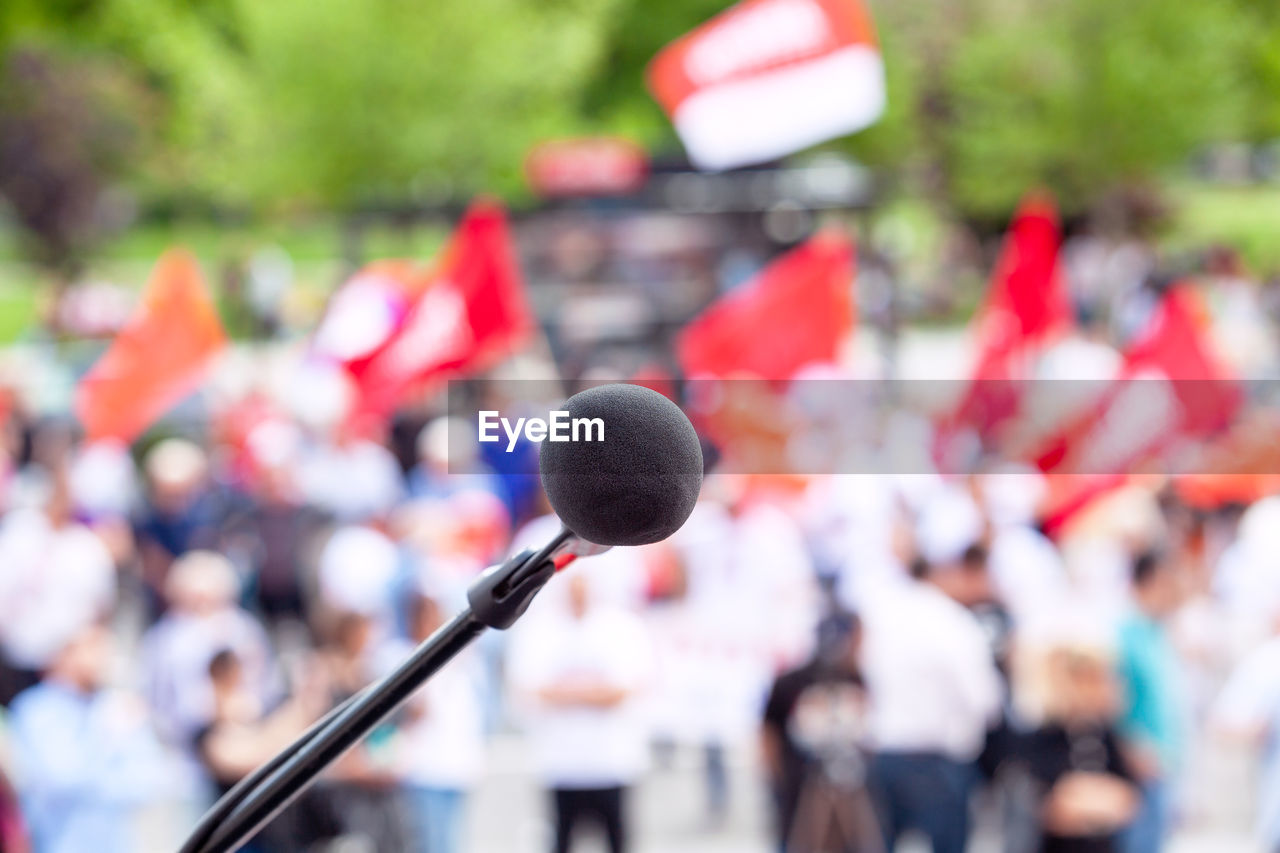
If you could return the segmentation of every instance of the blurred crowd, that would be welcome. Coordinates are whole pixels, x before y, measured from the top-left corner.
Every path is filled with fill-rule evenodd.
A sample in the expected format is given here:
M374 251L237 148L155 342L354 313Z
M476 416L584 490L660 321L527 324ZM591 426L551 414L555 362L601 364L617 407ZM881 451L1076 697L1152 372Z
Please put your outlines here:
M495 732L520 732L546 796L546 845L563 852L594 829L616 853L634 841L626 795L671 746L695 748L705 771L705 817L722 822L735 795L726 763L745 748L756 754L773 802L778 851L889 850L902 835L923 832L938 853L964 850L976 809L997 817L1006 850L1153 852L1197 812L1196 750L1217 738L1245 739L1259 750L1258 830L1269 849L1280 845L1280 757L1269 746L1280 718L1280 579L1275 570L1280 497L1204 510L1189 508L1167 484L1139 482L1100 500L1055 541L1037 527L1048 483L1024 471L949 478L930 475L793 478L710 474L694 516L671 541L581 560L546 588L522 623L469 649L253 842L256 851L322 850L337 840L380 851L465 851L467 795L491 768L486 746ZM535 477L496 470L476 446L461 454L446 417L372 436L265 417L240 430L216 417L202 435L165 438L139 450L82 441L68 422L29 417L13 404L5 421L0 564L0 698L3 705L0 847L5 853L148 849L135 834L138 810L158 805L193 817L330 708L386 672L464 604L465 588L484 567L555 534Z
M1026 467L944 478L921 464L908 473L809 476L708 474L695 514L670 541L579 560L548 585L519 624L472 646L251 842L256 853L346 850L448 852L467 850L467 800L495 766L494 736L517 736L546 795L544 833L528 846L564 853L593 831L616 853L636 844L627 797L676 748L697 754L705 796L697 808L712 830L726 821L736 797L731 763L748 754L773 805L774 850L889 852L906 835L924 836L937 853L964 851L981 822L996 826L1003 850L1151 853L1205 813L1204 754L1230 744L1256 758L1257 788L1246 794L1263 848L1280 851L1280 499L1192 504L1169 479L1137 478L1097 500L1050 538L1043 525L1054 483ZM350 422L324 373L274 355L286 345L229 352L194 418L182 410L134 446L84 440L74 422L15 392L0 397L0 853L121 853L155 846L155 835L139 834L139 813L165 810L180 828L334 706L384 675L464 605L466 588L484 568L557 533L531 463L534 446L478 445L474 422L445 415L438 399L385 425ZM1150 250L1087 238L1069 240L1064 255L1080 323L1039 360L1040 378L1106 380L1115 374L1121 343L1158 300ZM1240 376L1269 376L1276 365L1272 302L1229 253L1207 257L1202 269L1217 342ZM877 306L876 276L893 266L873 262L860 278L871 323L893 326L894 306ZM471 395L503 413L524 404L481 382ZM931 442L913 431L903 439L920 450ZM554 378L547 366L515 375Z

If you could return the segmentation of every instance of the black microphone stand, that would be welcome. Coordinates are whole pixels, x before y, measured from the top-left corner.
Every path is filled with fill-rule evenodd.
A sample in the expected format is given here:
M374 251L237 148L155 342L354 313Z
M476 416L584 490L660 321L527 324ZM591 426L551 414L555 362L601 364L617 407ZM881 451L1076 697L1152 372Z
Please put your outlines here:
M182 847L179 853L231 853L252 838L260 829L302 793L330 765L372 731L447 662L489 628L506 629L523 614L536 594L557 570L555 558L575 537L564 529L540 551L525 550L482 574L468 591L468 607L428 638L393 672L336 707L293 742L289 747L238 783L207 812Z

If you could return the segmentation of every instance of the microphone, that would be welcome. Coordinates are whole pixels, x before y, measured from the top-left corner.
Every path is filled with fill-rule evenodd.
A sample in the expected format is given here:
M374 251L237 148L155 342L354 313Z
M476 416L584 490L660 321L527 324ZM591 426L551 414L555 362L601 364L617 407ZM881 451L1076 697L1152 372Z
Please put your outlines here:
M179 853L228 853L240 847L307 788L331 764L381 723L447 662L489 628L505 629L515 622L554 573L577 558L600 553L615 545L643 545L665 539L681 527L695 507L703 476L702 452L695 430L680 408L663 396L639 385L599 385L572 396L565 404L572 417L600 418L604 435L597 441L543 442L539 456L539 473L550 504L564 527L540 550L527 549L483 573L467 592L468 607L419 646L399 668L330 711L286 749L239 782L203 816Z
M667 397L640 385L619 384L597 386L574 395L564 404L571 420L598 419L605 425L603 442L542 442L539 455L540 478L551 506L567 528L586 541L602 545L640 545L660 541L671 535L685 522L696 502L703 477L703 457L697 434L684 412Z

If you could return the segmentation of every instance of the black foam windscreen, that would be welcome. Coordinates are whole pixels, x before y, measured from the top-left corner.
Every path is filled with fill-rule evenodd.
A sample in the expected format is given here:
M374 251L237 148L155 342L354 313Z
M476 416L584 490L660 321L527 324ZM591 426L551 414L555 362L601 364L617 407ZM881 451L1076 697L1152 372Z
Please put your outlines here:
M599 419L603 424L603 440L542 441L539 460L541 479L550 504L565 526L580 538L601 545L639 545L663 540L680 528L694 508L702 482L703 460L699 439L690 421L676 404L655 391L637 385L615 384L592 387L569 398L564 405L570 419Z

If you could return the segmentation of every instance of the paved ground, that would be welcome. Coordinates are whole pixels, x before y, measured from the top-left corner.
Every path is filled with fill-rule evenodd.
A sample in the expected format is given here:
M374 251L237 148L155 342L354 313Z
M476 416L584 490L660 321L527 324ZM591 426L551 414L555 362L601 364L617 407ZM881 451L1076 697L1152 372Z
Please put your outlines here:
M636 837L632 853L771 853L767 830L768 812L765 792L746 752L731 758L732 810L726 823L714 829L706 824L698 754L689 750L677 753L668 767L655 768L634 793L630 812ZM545 853L549 848L549 827L545 800L534 780L524 746L517 736L497 737L491 752L490 771L470 803L466 853ZM1263 853L1251 840L1249 830L1253 796L1248 756L1216 747L1204 750L1190 772L1197 806L1169 848L1170 853ZM178 847L182 833L194 818L167 809L146 821L144 852L167 853ZM976 831L970 853L1001 853L999 834L989 827ZM598 838L583 839L576 853L606 853ZM905 842L896 853L927 853L927 844ZM350 845L339 853L396 853L400 851L369 851L360 845Z
M758 773L741 754L732 763L732 810L726 825L712 830L703 817L703 797L696 753L683 752L665 769L655 769L635 793L631 811L635 832L635 853L768 853L767 804ZM500 738L493 748L492 773L474 797L470 814L469 849L473 853L545 853L549 831L544 800L532 780L524 750L516 738ZM1171 853L1262 853L1249 837L1248 824L1251 798L1247 769L1240 756L1216 751L1195 774L1206 793L1200 813L1170 846ZM972 853L999 853L999 837L989 830L978 833L971 846ZM596 838L580 845L580 853L602 853L606 849ZM927 851L927 845L904 843L898 853Z

